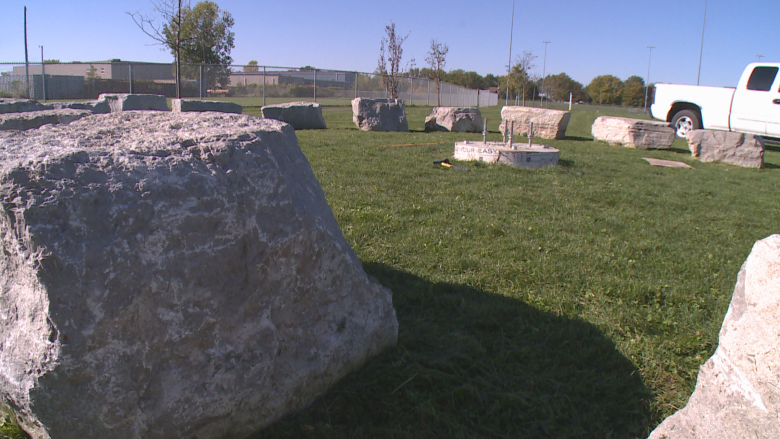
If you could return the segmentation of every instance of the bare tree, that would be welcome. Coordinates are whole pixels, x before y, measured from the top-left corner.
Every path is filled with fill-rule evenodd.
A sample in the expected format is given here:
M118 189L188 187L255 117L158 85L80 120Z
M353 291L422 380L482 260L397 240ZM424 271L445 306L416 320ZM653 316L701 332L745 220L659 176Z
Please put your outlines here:
M446 64L446 56L448 52L448 46L445 44L437 42L435 38L430 41L430 50L426 59L432 71L430 75L436 82L437 90L437 106L441 106L440 99L440 94L441 82L445 74L444 68Z
M381 41L380 54L377 71L381 74L386 89L393 99L398 99L398 88L400 84L400 65L403 52L402 45L404 41L408 38L408 34L402 37L396 34L395 23L391 20L391 24L385 27L386 35Z
M171 49L174 53L176 64L176 97L181 98L181 55L182 40L181 36L182 22L182 14L183 0L150 0L159 17L144 16L139 12L133 13L127 12L131 17L137 26L147 35L159 43ZM173 42L169 41L166 34L175 35ZM162 19L162 25L156 20Z
M511 75L507 82L516 90L522 90L524 97L527 84L530 90L530 84L535 81L531 80L530 70L537 66L533 63L537 57L531 51L523 51L523 56L518 55L511 70ZM532 95L532 100L535 95L535 91Z

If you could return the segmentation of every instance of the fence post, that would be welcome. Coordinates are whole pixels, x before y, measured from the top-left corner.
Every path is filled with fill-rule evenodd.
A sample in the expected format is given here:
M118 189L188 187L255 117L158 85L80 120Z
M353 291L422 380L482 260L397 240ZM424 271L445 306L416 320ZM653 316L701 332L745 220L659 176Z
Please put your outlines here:
M315 67L314 72L314 84L313 89L314 101L316 104L316 84L317 74L317 70Z
M266 86L266 66L263 66L263 102L262 106L265 106L266 104L266 94L265 90Z
M199 63L199 80L198 84L199 90L199 99L202 100L203 98L203 63Z
M133 94L133 87L132 68L132 63L128 63L128 67L129 71L128 70L129 78L129 93L132 94Z
M426 105L429 106L430 106L430 80L431 79L427 80L427 86L426 101Z
M413 78L410 74L410 106L413 105L413 93L414 89L413 84Z
M354 95L355 100L358 96L358 82L359 76L358 72L355 72L355 76Z
M572 111L573 95L573 94L574 93L570 92L569 110L570 111Z
M42 74L42 93L43 101L45 104L46 100L46 87L45 68L45 64L43 52L43 46L41 46Z

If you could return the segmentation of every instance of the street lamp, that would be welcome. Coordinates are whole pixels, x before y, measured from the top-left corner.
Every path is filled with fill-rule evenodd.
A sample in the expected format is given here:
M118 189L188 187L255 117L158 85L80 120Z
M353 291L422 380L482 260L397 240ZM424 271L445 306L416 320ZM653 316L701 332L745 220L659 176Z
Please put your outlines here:
M542 91L545 95L546 98L546 91L544 86L546 70L546 58L547 44L551 43L551 41L544 40L543 42L545 45L544 57L543 68L543 75L542 79L543 79L542 87Z
M703 21L702 34L700 50L700 55L698 71L697 78L697 86L699 85L700 79L701 63L702 59L703 47L704 36L704 32L706 21L707 0L705 0L704 16Z
M758 62L762 61L761 60L761 58L766 57L762 54L758 54L754 55L757 57Z
M515 5L515 1L513 0L512 16L511 21L510 35L509 56L508 70L507 79L506 100L505 105L509 106L508 105L509 87L510 78L511 74L511 58L512 46L513 26L513 22Z
M649 49L648 66L648 70L646 82L646 90L644 104L644 109L646 112L647 108L647 102L650 82L649 77L650 79L650 71L651 59L652 49L656 48L656 46L648 45L647 48Z

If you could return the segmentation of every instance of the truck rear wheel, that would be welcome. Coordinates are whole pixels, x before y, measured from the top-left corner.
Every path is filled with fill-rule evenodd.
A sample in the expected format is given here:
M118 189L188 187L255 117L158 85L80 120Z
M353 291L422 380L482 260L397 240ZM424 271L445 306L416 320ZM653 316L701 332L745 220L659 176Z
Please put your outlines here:
M687 133L695 129L700 129L702 128L700 116L697 111L685 109L677 112L672 118L671 125L675 130L676 135L682 138L686 137Z

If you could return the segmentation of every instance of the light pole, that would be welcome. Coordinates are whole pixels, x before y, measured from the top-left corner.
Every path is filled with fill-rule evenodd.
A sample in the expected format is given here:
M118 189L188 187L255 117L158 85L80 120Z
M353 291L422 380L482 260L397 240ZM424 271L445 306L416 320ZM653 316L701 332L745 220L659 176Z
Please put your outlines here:
M651 59L652 49L656 48L655 46L649 45L646 47L649 49L648 66L648 70L646 82L646 90L644 104L644 109L646 113L647 107L647 102L650 82L649 77L650 79L650 71Z
M756 54L755 56L757 57L757 61L760 62L761 60L761 58L765 57L764 55L760 54Z
M511 57L512 47L513 25L514 9L515 5L515 1L513 0L512 15L511 21L510 36L509 55L508 70L507 79L506 100L505 105L508 106L509 86L510 79L511 73Z
M704 36L704 32L706 21L707 0L705 0L704 17L703 19L702 34L700 50L700 55L698 71L697 78L697 86L699 85L700 79L701 63L702 59L703 47Z
M542 87L542 91L545 95L544 96L546 97L546 91L544 86L546 71L546 54L547 44L551 43L551 41L544 40L543 42L545 45L544 57L543 66L543 75L542 79L543 79Z

